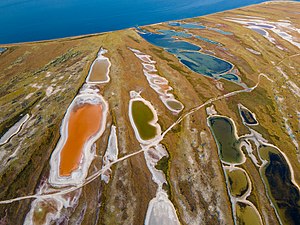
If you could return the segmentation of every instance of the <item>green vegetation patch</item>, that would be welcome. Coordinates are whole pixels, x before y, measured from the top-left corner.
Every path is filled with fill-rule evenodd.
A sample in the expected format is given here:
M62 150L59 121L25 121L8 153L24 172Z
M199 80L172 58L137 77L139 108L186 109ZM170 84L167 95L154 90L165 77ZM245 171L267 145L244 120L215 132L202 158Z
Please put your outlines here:
M157 163L155 167L156 169L160 170L165 174L167 181L168 182L163 184L163 189L167 192L170 197L171 195L170 183L169 180L170 178L168 174L169 174L168 169L169 171L169 162L170 158L166 156L165 156L161 158Z
M166 176L168 172L168 166L169 158L166 156L165 156L161 158L157 163L155 167L157 169L163 171L163 172Z

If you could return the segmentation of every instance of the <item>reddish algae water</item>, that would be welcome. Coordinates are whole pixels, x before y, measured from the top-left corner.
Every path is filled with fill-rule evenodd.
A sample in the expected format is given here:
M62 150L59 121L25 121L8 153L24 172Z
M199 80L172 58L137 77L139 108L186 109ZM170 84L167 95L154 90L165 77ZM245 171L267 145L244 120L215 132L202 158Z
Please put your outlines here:
M102 118L102 106L99 104L84 104L76 108L71 112L68 124L68 136L65 144L62 149L60 153L60 163L59 172L60 176L70 176L72 172L78 168L81 160L84 146L87 141L98 132L101 126Z

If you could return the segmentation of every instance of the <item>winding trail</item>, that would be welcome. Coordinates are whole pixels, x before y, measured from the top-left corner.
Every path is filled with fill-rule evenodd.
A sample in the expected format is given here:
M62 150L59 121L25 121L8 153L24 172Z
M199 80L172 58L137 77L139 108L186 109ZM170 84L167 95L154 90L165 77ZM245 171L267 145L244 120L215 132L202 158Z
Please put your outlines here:
M115 161L108 164L100 170L88 177L85 182L79 185L67 188L65 190L61 190L56 192L39 195L30 195L9 199L0 201L0 204L8 204L19 201L29 199L39 199L37 198L45 199L50 197L69 193L74 191L85 186L93 181L113 165L119 162L144 152L148 150L149 148L154 146L160 142L163 138L171 129L182 121L186 117L190 115L204 107L216 101L239 94L239 93L250 92L257 88L260 83L262 75L263 76L272 83L275 82L262 72L258 76L258 81L253 87L241 90L231 92L221 96L210 99L204 103L196 107L191 109L191 110L180 117L162 133L161 137L153 143L143 147L142 149L133 153L127 155L120 158ZM297 53L284 58L275 65L271 65L265 68L264 71L267 71L269 68L277 66L281 64L286 60L300 55L300 53Z
M261 72L258 76L258 81L253 87L241 90L234 91L208 100L204 103L192 109L188 112L181 116L171 125L164 131L160 137L152 143L148 145L143 146L140 150L130 154L124 156L120 158L115 161L108 164L100 170L90 176L81 184L58 191L49 193L23 196L11 199L0 201L0 204L7 204L12 203L18 201L29 199L46 199L55 196L66 194L74 191L81 188L90 183L99 177L103 173L113 165L117 163L127 159L144 152L150 148L156 145L163 140L164 136L175 126L179 124L183 119L204 107L214 102L236 95L240 93L251 92L257 88L261 81L261 77L265 77L268 81L274 82L266 75Z

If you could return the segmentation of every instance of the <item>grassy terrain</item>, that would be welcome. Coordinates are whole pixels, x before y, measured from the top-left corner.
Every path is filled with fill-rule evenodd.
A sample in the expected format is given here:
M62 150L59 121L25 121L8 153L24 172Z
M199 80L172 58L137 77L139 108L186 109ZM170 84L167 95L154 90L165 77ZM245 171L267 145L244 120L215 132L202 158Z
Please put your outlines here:
M181 115L210 99L241 88L240 86L226 80L214 80L191 71L178 61L176 57L162 49L148 43L137 34L133 28L103 34L32 43L6 45L7 50L0 55L0 135L4 134L22 115L29 112L30 118L19 133L6 144L0 146L0 200L37 193L36 189L42 180L46 179L49 173L49 158L60 136L59 129L64 113L84 82L89 69L100 47L108 50L107 56L112 64L110 74L111 82L104 86L99 86L100 92L109 104L107 128L101 138L96 142L97 155L90 168L90 174L101 168L103 155L106 149L110 125L114 124L117 128L119 151L119 158L140 149L140 144L136 139L128 117L129 92L133 90L142 93L143 98L151 102L158 114L158 122L164 132L178 117L170 112L161 101L158 95L149 85L144 75L140 61L127 47L132 47L152 56L156 63L158 74L168 80L174 94L185 107ZM299 27L299 3L272 2L185 20L191 22L199 22L206 26L213 27L232 32L235 35L223 35L211 30L190 30L189 32L218 42L223 45L215 45L199 39L188 40L201 46L203 50L232 63L243 82L252 87L257 81L259 73L264 73L274 80L273 84L263 78L258 88L250 93L245 93L214 102L217 113L234 119L239 137L249 132L243 124L239 114L237 104L241 103L254 113L260 125L255 129L271 143L279 147L286 155L294 171L300 171L296 148L287 132L283 117L287 118L291 128L294 132L296 141L300 142L298 112L299 98L291 90L286 80L276 67L280 67L294 83L300 86L299 70L299 49L286 41L273 35L278 43L288 50L282 51L259 34L235 23L223 19L227 17L237 17L242 15L263 17L271 21L275 21L288 18L295 27ZM224 174L219 160L217 146L207 125L207 115L204 108L185 118L164 137L163 144L167 147L170 157L161 159L156 167L167 174L169 195L177 211L181 224L233 224L231 205L227 193ZM155 196L157 188L146 165L143 153L113 165L110 183L106 185L98 179L83 188L77 207L63 211L70 223L81 220L83 224L143 224L149 201ZM258 209L267 224L279 224L275 214L267 198L257 169L248 157L242 166L248 173L253 185L253 190L249 198ZM0 206L0 223L9 224L22 224L30 206L31 200L27 200ZM166 22L146 27L152 31L159 29L170 29ZM245 48L251 48L262 53L256 56ZM295 172L295 181L300 184L300 174ZM249 214L241 206L239 213ZM283 102L277 103L278 96L283 97Z

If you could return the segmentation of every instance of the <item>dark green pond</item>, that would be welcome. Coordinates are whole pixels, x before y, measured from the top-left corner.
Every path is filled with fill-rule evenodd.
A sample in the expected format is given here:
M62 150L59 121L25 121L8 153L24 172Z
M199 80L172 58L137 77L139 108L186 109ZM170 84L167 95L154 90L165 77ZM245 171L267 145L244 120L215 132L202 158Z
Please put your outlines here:
M264 167L262 171L262 176L264 180L268 187L268 192L278 212L280 217L283 224L295 225L299 225L300 221L300 194L298 188L292 183L291 178L291 172L289 167L283 155L276 149L272 147L266 146L259 149L260 154L263 159L269 161Z
M132 104L132 116L136 127L140 136L143 140L149 140L155 137L157 130L158 129L154 126L149 124L149 122L153 120L154 116L152 111L151 110L144 102L140 101L133 101Z
M182 110L183 107L179 102L171 100L169 101L167 101L168 106L175 110Z
M244 122L249 125L257 125L258 123L254 116L252 112L251 112L247 109L246 108L241 106L240 109L240 114Z
M236 139L235 134L235 128L231 120L226 117L216 116L212 117L211 116L208 120L209 125L212 132L215 140L218 146L219 153L221 160L222 160L229 163L241 163L243 159L242 151L240 150L239 145L239 140Z
M230 171L231 170L226 170L226 178L228 179L230 191L232 196L236 197L240 197L244 195L247 191L249 188L249 186L247 176L244 171L237 169L236 170Z
M237 224L238 225L261 225L261 222L259 217L256 212L252 206L243 202L237 202L236 205Z

